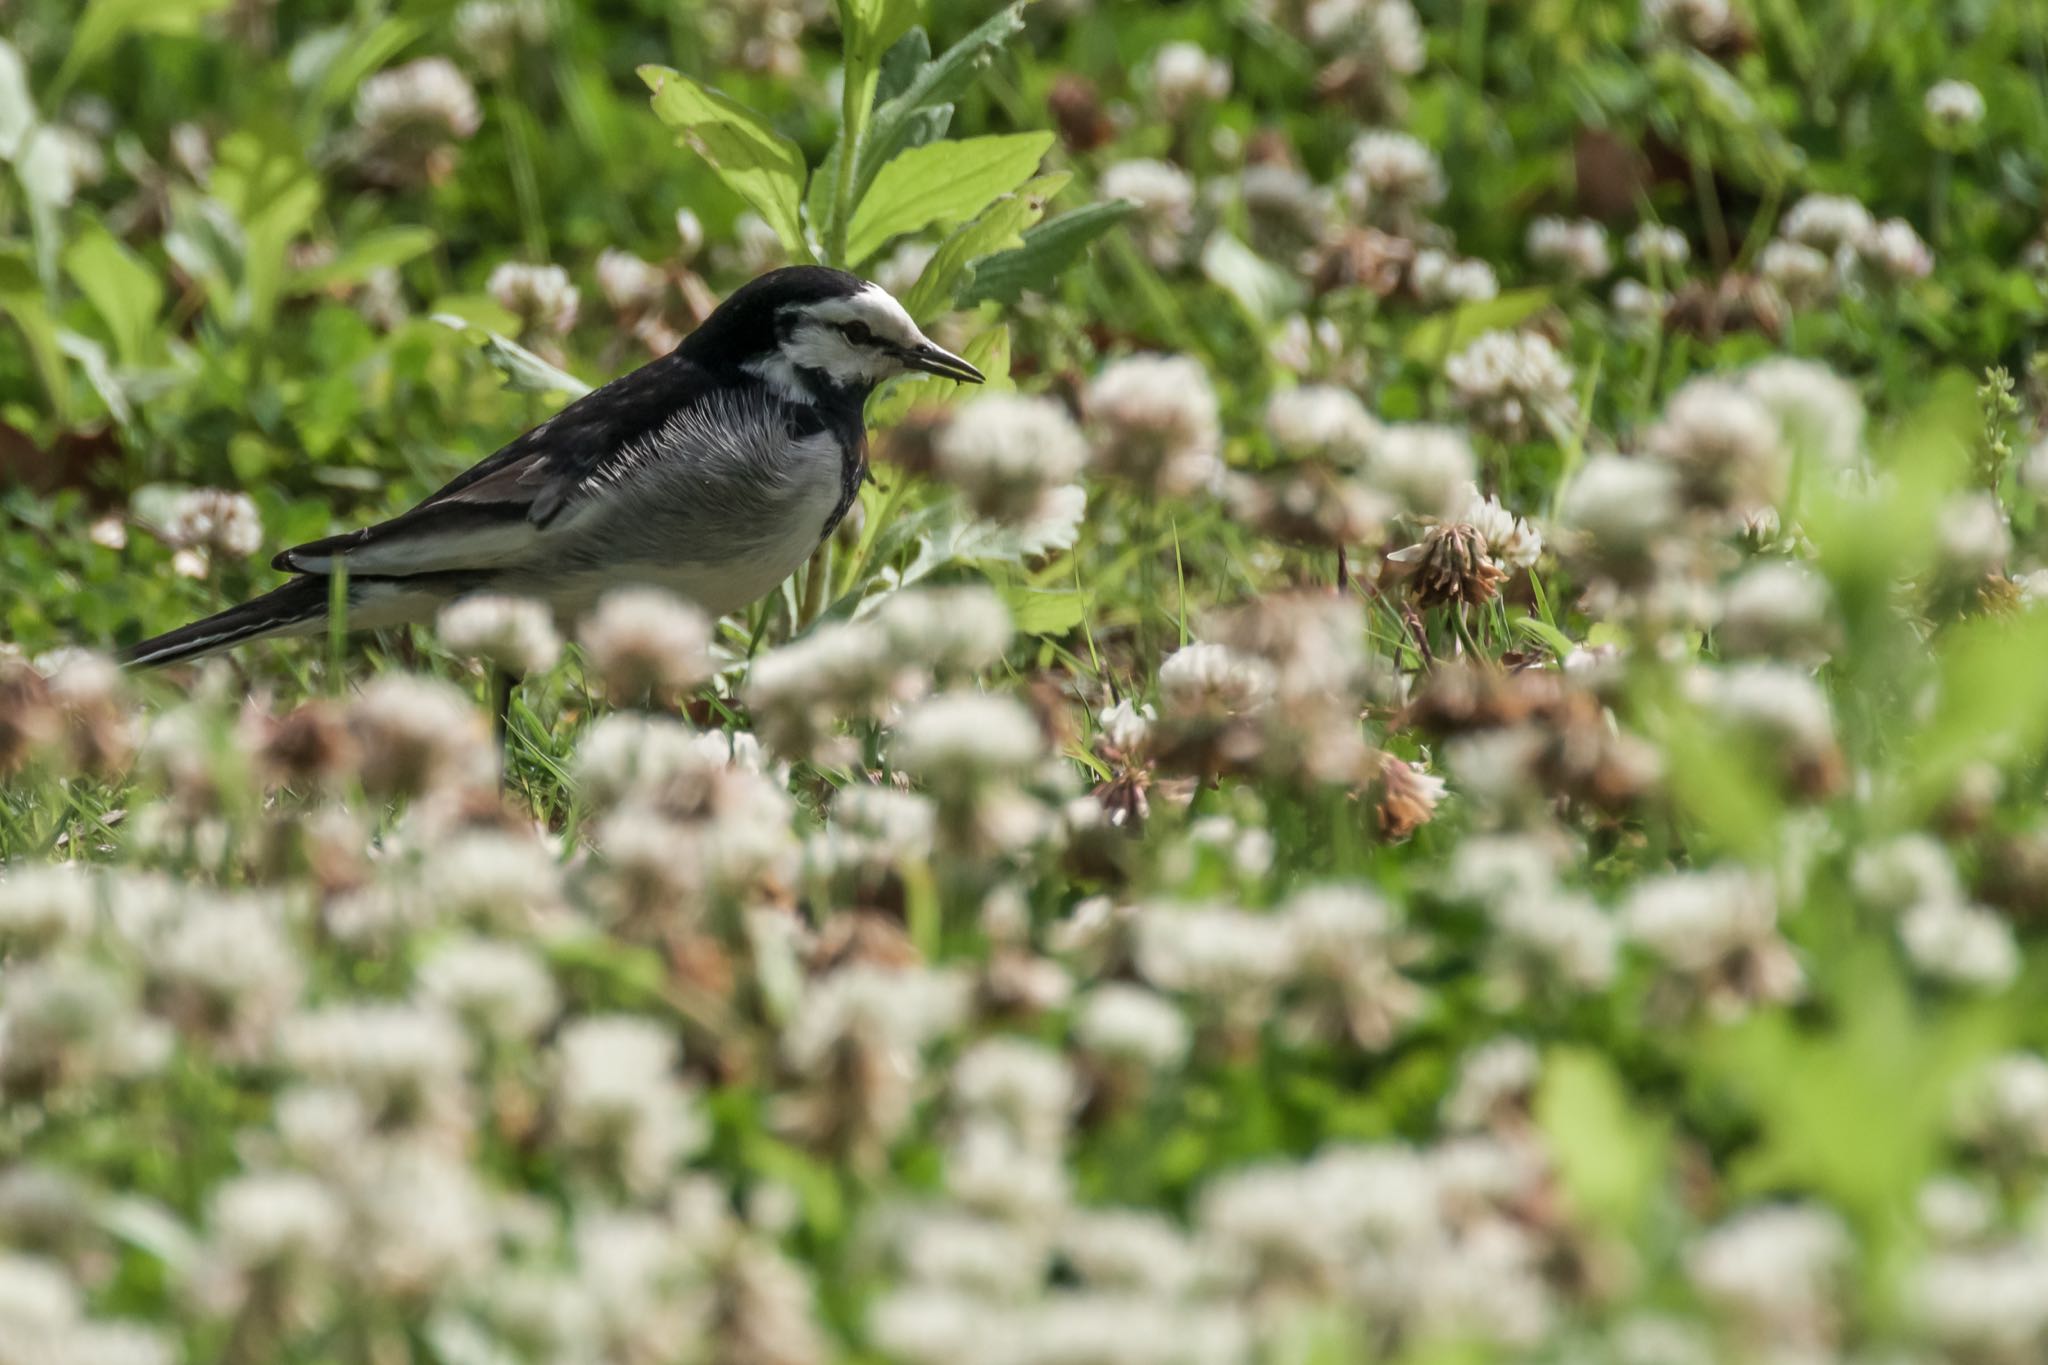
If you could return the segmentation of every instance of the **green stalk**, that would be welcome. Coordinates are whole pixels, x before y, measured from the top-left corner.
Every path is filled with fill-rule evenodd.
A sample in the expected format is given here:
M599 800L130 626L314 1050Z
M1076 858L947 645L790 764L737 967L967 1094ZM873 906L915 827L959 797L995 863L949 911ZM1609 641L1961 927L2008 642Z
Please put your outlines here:
M878 78L878 65L852 43L847 48L842 97L842 129L835 183L829 236L826 245L830 264L848 269L853 263L846 259L846 239L853 208L852 195L856 165Z

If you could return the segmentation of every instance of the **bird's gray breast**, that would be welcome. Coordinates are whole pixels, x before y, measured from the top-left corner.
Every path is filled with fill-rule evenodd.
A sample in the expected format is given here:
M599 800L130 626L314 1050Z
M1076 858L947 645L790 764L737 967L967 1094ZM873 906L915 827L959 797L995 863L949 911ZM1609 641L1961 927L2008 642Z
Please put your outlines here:
M716 390L672 415L656 429L628 444L592 476L584 495L593 515L576 518L576 556L591 568L605 562L747 567L764 574L786 563L776 580L796 568L818 543L841 496L843 453L841 441L829 430L799 436L789 405L761 388Z

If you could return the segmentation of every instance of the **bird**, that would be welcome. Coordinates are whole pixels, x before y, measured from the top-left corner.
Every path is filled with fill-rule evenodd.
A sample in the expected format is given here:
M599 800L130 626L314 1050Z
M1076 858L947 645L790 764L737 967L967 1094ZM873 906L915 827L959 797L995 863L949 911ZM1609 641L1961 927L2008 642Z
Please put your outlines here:
M342 575L350 631L426 622L453 600L482 592L538 599L572 622L613 588L641 584L664 589L717 617L763 597L797 570L847 514L867 473L864 402L880 382L907 371L981 384L980 370L931 341L887 290L854 274L821 265L772 269L735 290L671 352L574 400L397 517L283 550L271 563L294 576L264 595L127 648L125 662L144 668L200 658L252 640L326 633L336 573Z

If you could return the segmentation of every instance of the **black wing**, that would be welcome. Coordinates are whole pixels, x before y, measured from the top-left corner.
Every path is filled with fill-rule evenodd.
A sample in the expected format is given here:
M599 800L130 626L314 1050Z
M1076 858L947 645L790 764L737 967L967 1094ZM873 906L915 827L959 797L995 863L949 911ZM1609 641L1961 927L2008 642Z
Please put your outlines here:
M653 434L671 418L730 381L674 351L579 398L455 478L406 513L369 527L317 540L281 552L272 563L278 569L311 573L329 573L337 557L355 571L387 575L486 567L514 557L614 460L629 456L632 445Z

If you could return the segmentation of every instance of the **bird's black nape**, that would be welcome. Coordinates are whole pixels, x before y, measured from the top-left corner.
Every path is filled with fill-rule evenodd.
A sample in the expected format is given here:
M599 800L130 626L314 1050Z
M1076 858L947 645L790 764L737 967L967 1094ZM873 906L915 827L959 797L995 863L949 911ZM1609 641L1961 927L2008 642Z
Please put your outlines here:
M860 276L820 265L777 268L736 289L678 348L678 355L711 369L732 368L773 348L777 344L776 315L787 306L853 296L868 284Z

